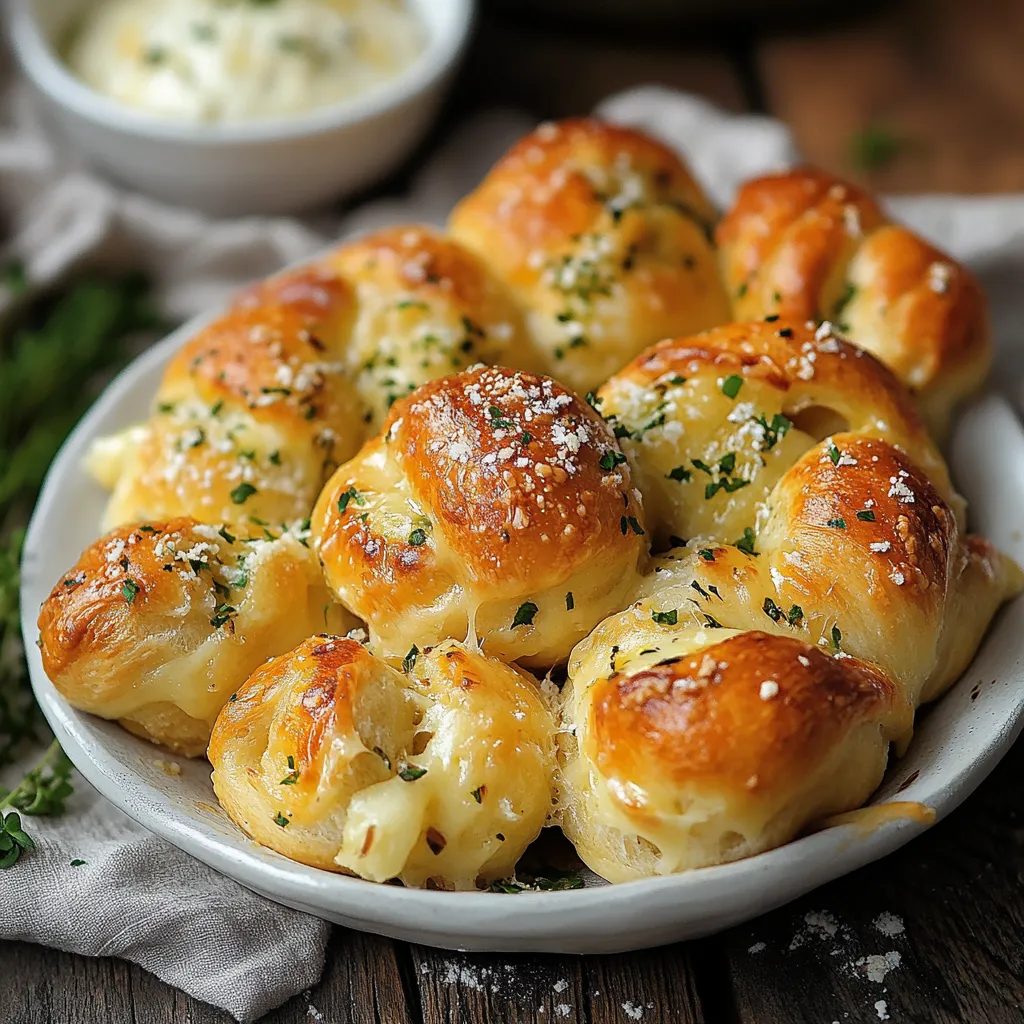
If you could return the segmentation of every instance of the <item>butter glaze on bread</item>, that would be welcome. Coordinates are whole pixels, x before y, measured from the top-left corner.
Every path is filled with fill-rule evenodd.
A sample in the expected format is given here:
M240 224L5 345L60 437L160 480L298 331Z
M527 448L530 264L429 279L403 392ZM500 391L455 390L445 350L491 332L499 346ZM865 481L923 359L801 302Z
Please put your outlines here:
M108 526L187 514L207 523L227 522L244 534L263 534L254 518L278 525L306 518L322 485L334 468L356 451L364 433L357 414L359 399L349 380L344 346L354 305L350 286L331 271L311 266L275 277L242 293L228 312L187 342L167 367L148 422L94 444L87 463L92 474L113 491L103 522Z
M352 377L364 403L367 436L378 431L392 404L423 383L481 363L499 363L531 369L539 363L531 358L521 310L474 254L428 227L408 226L381 231L339 248L325 259L353 288L357 307L348 354Z
M477 188L455 208L448 227L452 236L479 255L521 304L532 340L545 360L544 371L582 394L595 388L638 352L663 337L693 332L729 320L729 303L721 282L710 238L716 213L684 164L671 150L640 132L584 118L543 125L512 147Z
M896 685L873 666L851 659L838 660L797 639L764 633L659 625L648 618L640 625L604 629L574 651L565 703L564 759L560 783L560 822L584 861L602 876L616 882L736 860L788 842L813 819L859 806L877 786L884 772L890 741L907 730L912 711Z
M542 667L558 662L603 617L627 601L647 550L642 510L625 461L609 428L588 404L549 379L500 368L480 368L430 383L393 407L382 434L335 474L317 502L312 521L313 538L330 586L342 602L367 623L375 649L386 658L402 658L413 645L431 646L448 637L478 636L489 654Z
M261 662L286 650L318 628L350 629L358 623L330 598L310 549L295 535L245 543L225 529L181 519L119 528L92 544L57 584L43 605L38 619L43 668L70 705L119 722L128 730L189 757L204 753L213 722L223 703Z
M553 805L554 722L532 678L453 641L418 656L407 679L353 641L325 636L312 638L260 669L219 716L210 747L215 791L230 816L256 840L302 863L353 873L378 882L398 877L407 885L466 890L513 873L516 862L544 825Z
M912 454L942 498L962 517L963 503L952 489L945 464L905 389L878 360L833 335L827 327L781 319L723 326L691 338L662 341L610 379L599 392L599 411L609 420L632 464L652 531L663 548L671 537L705 537L733 541L764 520L771 490L801 455L833 432L847 431L884 440Z
M718 225L716 236L724 279L738 321L774 315L790 318L834 321L839 331L886 363L916 395L931 429L940 437L946 432L953 407L982 384L991 362L990 326L984 296L978 282L968 270L906 228L889 222L875 200L855 186L815 168L802 168L749 181L740 188L735 204Z
M767 501L768 515L747 550L699 539L660 558L638 592L644 598L640 605L621 614L629 617L677 608L678 621L703 626L711 620L727 628L763 630L796 637L834 653L849 654L877 665L900 686L912 707L941 694L960 674L969 659L957 650L975 650L998 607L1022 588L1019 567L978 538L962 537L951 512L928 481L903 453L883 442L843 433L809 450L780 480Z

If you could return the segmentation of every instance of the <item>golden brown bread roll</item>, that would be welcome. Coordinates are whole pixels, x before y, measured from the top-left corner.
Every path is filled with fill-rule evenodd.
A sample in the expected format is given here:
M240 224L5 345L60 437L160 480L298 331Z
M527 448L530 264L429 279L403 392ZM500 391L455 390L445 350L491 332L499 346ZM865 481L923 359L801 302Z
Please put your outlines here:
M96 443L87 459L90 472L113 491L103 522L107 527L142 520L190 515L207 523L226 522L242 533L262 535L262 522L278 525L307 518L320 488L333 469L355 452L364 437L360 401L348 377L345 348L354 307L351 287L331 271L313 265L270 279L240 295L229 310L185 344L166 370L148 422Z
M181 519L118 528L93 544L55 586L39 614L40 643L45 672L70 705L120 723L130 731L187 756L202 755L219 708L258 665L318 629L347 630L358 623L330 597L304 534L287 533L272 540L242 541L225 529Z
M314 637L259 669L220 714L209 747L216 793L231 817L256 840L296 860L322 868L347 871L378 882L398 877L407 885L463 890L513 873L516 862L545 823L553 803L554 722L532 679L459 643L449 642L409 660L410 681L350 639Z
M421 384L483 362L534 368L520 309L474 254L428 227L408 226L382 231L341 247L325 259L355 290L357 310L347 357L353 378L366 407L367 436L378 431L391 405Z
M337 471L320 496L313 515L313 537L330 586L345 605L367 622L375 649L385 658L402 658L413 645L427 648L448 637L478 636L489 654L544 667L563 659L594 624L627 601L647 549L643 516L625 459L608 427L590 406L548 378L500 368L481 368L429 383L392 408L382 434Z
M681 623L773 631L876 664L900 686L913 707L938 695L962 673L998 607L1022 588L1020 568L982 540L961 536L952 513L926 478L902 452L880 441L843 433L807 451L780 480L768 499L766 519L748 538L746 550L699 539L659 560L638 592L644 599L639 606L622 613L625 618L673 611Z
M953 492L945 465L904 388L885 367L868 354L833 336L827 327L774 318L770 321L728 325L691 338L664 341L647 351L606 383L598 393L598 410L609 421L631 463L644 500L647 520L658 545L668 546L671 538L703 537L726 542L735 542L763 521L772 489L800 456L832 432L851 431L903 447L925 471L942 498L962 516L963 502Z
M917 396L930 427L938 436L945 433L952 408L981 384L991 363L990 329L984 295L972 273L904 227L889 223L876 201L858 188L818 169L802 168L756 179L742 186L734 206L720 221L716 233L724 279L738 321L778 314L785 318L835 321L836 329L888 365Z
M786 843L812 820L861 805L883 776L890 741L907 732L912 711L896 686L873 666L848 658L839 660L800 640L757 631L745 632L654 622L649 615L641 622L608 621L573 652L565 698L564 766L560 777L559 821L585 863L613 883L734 860Z
M582 394L596 387L634 355L661 338L700 330L729 320L729 303L721 282L711 241L715 211L681 160L666 147L641 133L593 120L572 120L543 125L515 145L495 166L480 186L456 207L449 223L450 234L481 257L521 304L535 346L546 359L544 371Z

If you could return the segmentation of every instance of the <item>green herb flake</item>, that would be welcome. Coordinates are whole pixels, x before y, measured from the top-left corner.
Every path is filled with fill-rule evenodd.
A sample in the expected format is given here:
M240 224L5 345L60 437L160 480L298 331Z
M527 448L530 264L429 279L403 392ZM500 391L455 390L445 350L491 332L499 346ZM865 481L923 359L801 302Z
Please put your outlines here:
M620 465L626 463L626 457L619 452L610 449L601 456L599 461L599 465L602 470L611 471Z
M743 377L737 374L733 374L724 379L721 385L722 392L730 399L735 399L739 392L744 382Z
M290 822L290 819L278 810L273 820L275 824L284 829Z
M759 555L755 548L755 542L756 540L754 531L750 526L744 529L743 536L737 540L733 542L733 546L746 554L753 556Z
M847 524L844 518L833 518L828 520L826 525L831 528L846 529Z
M122 587L122 593L127 603L131 605L134 601L141 588L139 584L134 580L129 578L124 583Z
M471 794L476 802L481 805L482 799L486 791L486 786L483 785L473 790Z
M677 608L665 611L660 611L652 610L652 619L656 624L674 626L678 624L678 613Z
M830 441L828 449L828 455L834 466L837 466L841 458L841 454L834 442Z
M775 622L781 621L785 616L783 610L776 604L772 598L766 597L763 602L762 609L765 614Z
M831 632L831 640L833 648L838 651L840 649L842 638L842 634L837 626L833 626Z
M290 755L287 758L287 764L289 771L287 775L280 782L281 785L293 785L298 781L300 774L299 770L296 768L294 756Z
M574 597L572 591L566 593L565 600L565 606L567 611L571 611L575 608L574 601Z
M787 614L787 620L790 626L795 626L803 620L804 616L802 608L798 605L792 605Z
M715 562L715 554L714 549L704 548L706 549L700 549L698 553L700 558L707 562Z
M409 675L414 669L419 653L418 647L414 644L403 659L402 664L403 671Z
M354 502L358 506L365 506L366 501L363 495L352 486L351 486L339 497L337 506L339 513L344 513L350 502Z
M229 544L234 544L236 541L236 537L229 532L223 524L218 530L218 534Z
M691 472L681 465L675 467L666 475L666 479L673 480L679 482L689 482L691 479Z
M242 482L230 492L230 497L233 503L237 505L244 504L253 494L257 493L257 489L248 482Z
M427 769L413 765L407 764L398 771L398 777L405 781L410 782L415 781L421 778L427 773Z
M408 543L413 546L419 546L424 544L427 539L427 532L422 528L417 528L412 530L408 539Z
M856 518L861 521L868 522L875 522L876 518L874 512L870 509L864 509L866 510L861 510L856 513Z
M538 610L538 606L534 603L528 601L519 606L515 614L512 624L513 628L525 625L532 625L536 614Z

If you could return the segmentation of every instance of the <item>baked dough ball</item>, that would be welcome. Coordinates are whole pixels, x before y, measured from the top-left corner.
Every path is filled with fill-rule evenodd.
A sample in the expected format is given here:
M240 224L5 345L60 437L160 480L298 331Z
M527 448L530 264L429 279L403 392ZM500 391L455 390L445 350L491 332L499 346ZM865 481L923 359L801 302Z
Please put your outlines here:
M256 840L300 862L381 881L399 877L406 885L466 890L513 873L517 861L553 810L554 721L531 678L454 641L409 659L410 681L352 640L316 636L259 669L220 715L210 745L214 787L230 816Z
M455 208L449 224L451 236L478 253L522 305L533 340L547 362L545 371L581 394L596 387L632 357L660 338L696 331L729 320L729 307L711 243L715 211L681 160L668 148L641 133L591 120L571 120L542 126L515 145L496 165L480 186Z
M735 543L763 520L772 489L801 455L831 433L847 430L888 441L913 454L944 500L962 514L962 501L954 494L944 462L931 440L912 401L892 374L874 358L833 335L827 326L774 319L728 325L691 338L660 342L612 378L598 393L598 409L610 423L633 467L637 484L644 496L646 517L657 544L663 547L697 536Z
M376 433L393 402L427 381L484 362L534 368L520 310L474 254L427 227L407 226L382 231L339 248L324 261L340 273L356 292L357 310L348 355L352 376L366 406L366 419Z
M305 535L289 533L272 540L242 541L227 530L183 519L118 528L89 547L52 590L38 617L43 667L56 688L72 706L120 723L131 732L189 757L203 754L220 706L262 661L289 648L315 630L329 628L344 631L359 623L334 603L321 578Z
M95 477L113 492L104 520L106 527L142 520L190 515L207 523L228 522L234 530L262 535L262 523L288 523L308 517L318 492L331 472L357 450L364 433L360 400L347 375L345 348L354 305L350 287L333 272L312 265L274 278L243 293L226 313L185 344L166 370L148 422L95 444L86 463Z
M645 599L628 613L643 620L655 613L675 614L681 623L776 631L833 652L873 662L897 682L913 707L937 696L964 671L997 608L1021 589L1021 570L987 543L971 537L962 539L953 515L926 478L903 453L882 442L843 433L808 451L780 481L769 498L767 519L743 549L699 540L660 559L638 593Z
M798 639L764 633L657 624L648 616L644 623L620 626L617 619L605 625L574 651L565 696L565 761L560 780L560 821L584 862L613 883L736 860L787 843L812 820L860 806L882 780L890 741L908 730L911 710L896 685L874 667L856 660L835 658Z
M930 427L939 435L945 432L953 406L982 384L991 363L990 331L984 296L972 273L904 227L889 223L877 203L859 188L821 171L804 168L751 180L740 189L736 203L718 225L716 237L735 319L749 319L775 314L791 318L835 321L840 332L887 364L917 396Z
M626 461L606 424L589 405L548 378L490 366L426 384L392 409L382 434L335 474L319 498L313 516L313 536L330 586L346 606L367 621L375 651L389 659L402 658L412 646L431 647L443 639L477 635L489 654L538 666L555 664L603 617L627 603L647 550L643 516Z

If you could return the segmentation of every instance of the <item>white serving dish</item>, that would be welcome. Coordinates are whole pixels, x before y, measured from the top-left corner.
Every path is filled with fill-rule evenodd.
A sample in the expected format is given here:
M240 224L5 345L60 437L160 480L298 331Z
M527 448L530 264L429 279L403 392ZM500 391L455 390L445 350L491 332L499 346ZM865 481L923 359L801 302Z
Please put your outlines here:
M90 161L113 178L159 198L221 216L290 213L332 200L380 179L410 153L431 122L467 40L473 17L473 0L408 0L427 30L428 42L420 57L398 77L365 95L300 116L232 125L191 126L162 120L108 99L79 81L60 60L53 43L92 0L6 0L8 28L15 57L67 136Z
M881 811L875 820L829 828L767 853L727 865L614 886L598 882L581 890L515 894L426 892L370 883L297 864L248 840L216 805L206 761L182 761L181 776L169 776L155 764L161 752L112 724L68 707L45 676L37 646L36 613L52 585L95 537L106 495L81 468L89 442L144 417L167 360L201 323L196 320L139 358L114 381L67 441L50 470L31 523L25 545L22 588L23 632L34 691L54 732L81 773L111 801L149 829L218 870L271 899L349 927L436 946L469 950L598 953L635 949L708 934L763 913L896 849L925 830L922 822ZM893 765L872 804L917 800L943 818L973 791L1012 744L1024 724L1024 598L1003 608L970 669L956 686L924 716L907 756ZM1024 505L1024 432L1003 400L988 396L967 411L957 427L952 456L955 477L971 503L972 524L1019 561L1024 561L1019 511Z

